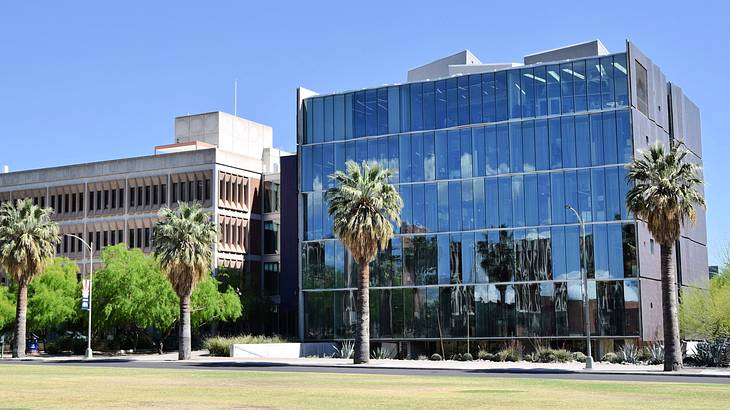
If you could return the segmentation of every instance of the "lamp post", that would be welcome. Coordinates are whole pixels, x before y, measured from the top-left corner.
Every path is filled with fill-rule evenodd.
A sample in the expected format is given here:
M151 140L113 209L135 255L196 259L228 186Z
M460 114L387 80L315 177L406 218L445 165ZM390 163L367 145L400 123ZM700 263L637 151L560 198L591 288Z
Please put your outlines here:
M580 249L581 247L581 268L582 290L585 331L587 348L587 354L585 366L586 369L592 369L593 363L591 345L590 325L589 318L588 291L587 268L585 265L587 264L586 247L585 243L586 239L584 221L578 212L570 204L566 204L564 208L571 210L575 215L579 223L580 229L580 234L582 239Z
M85 354L85 360L92 359L93 353L91 345L92 331L92 303L93 281L93 241L89 245L85 240L78 236L73 234L64 234L67 236L74 238L78 240L85 245L89 252L90 258L89 285L88 319L87 348Z

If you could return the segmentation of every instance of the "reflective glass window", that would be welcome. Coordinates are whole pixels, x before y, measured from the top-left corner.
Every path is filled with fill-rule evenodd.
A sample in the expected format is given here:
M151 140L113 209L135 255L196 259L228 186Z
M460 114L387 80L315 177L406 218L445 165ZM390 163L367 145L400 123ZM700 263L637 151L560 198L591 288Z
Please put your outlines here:
M583 299L582 286L580 281L573 281L567 283L567 303L568 331L568 335L573 335L575 336L584 335L583 308Z
M618 153L618 162L623 163L631 162L633 158L633 147L632 134L630 120L630 111L618 111L616 114L616 132L619 152Z
M552 257L552 272L554 280L562 280L567 279L565 246L565 228L561 226L556 226L551 228L551 239L552 247L551 245Z
M472 150L473 148L472 163L473 167L472 172L472 176L484 176L486 171L486 167L485 163L487 156L485 151L486 147L484 128L483 127L471 128L472 138Z
M445 80L434 81L435 109L435 128L445 128L447 125L446 119L447 103L446 84Z
M565 226L565 249L566 265L567 279L581 279L581 252L580 239L581 241L580 231L578 226Z
M462 230L473 230L475 225L474 220L474 210L473 181L469 180L465 180L461 182L461 190L462 196L461 201L462 213Z
M353 116L354 128L353 137L361 137L365 135L366 131L366 97L364 91L354 93L353 108Z
M313 114L312 99L310 98L303 101L303 116L305 119L305 130L302 143L304 144L313 143Z
M472 182L473 186L474 210L474 227L477 229L483 229L487 227L486 222L485 193L484 186L485 188L485 181L482 179L474 179Z
M546 66L534 67L534 86L536 99L535 108L535 116L543 116L548 115L547 83L546 78L547 75Z
M422 88L422 83L411 83L410 86L410 99L411 121L411 126L410 130L414 131L418 131L423 130L423 114L422 109L423 105Z
M636 226L632 223L628 223L622 225L622 232L623 238L622 242L623 250L624 277L638 277L638 267L636 243Z
M334 137L334 109L333 104L334 100L333 96L329 96L324 98L324 141L332 141Z
M594 277L597 279L605 279L609 278L609 273L610 269L608 251L608 243L607 224L596 224L592 226L593 246L593 267Z
M609 273L611 278L616 279L624 278L624 258L622 225L617 223L607 224L608 242L609 247L608 251L609 257Z
M313 189L316 190L323 190L323 174L322 167L323 163L322 159L322 155L323 145L316 145L312 147L312 167Z
M429 132L424 134L423 135L423 179L427 181L433 181L436 177L436 162L435 145L434 132Z
M410 167L411 181L416 182L424 181L424 164L423 141L423 134L412 134L408 137L403 138L410 138L411 142L411 163Z
M305 339L331 339L334 335L334 331L333 327L334 321L334 307L333 292L304 292L304 317Z
M403 207L400 214L401 225L400 229L400 233L407 233L412 232L413 219L412 208L412 190L411 185L401 185L399 188L399 192L403 202Z
M450 78L446 80L446 98L447 102L446 107L446 127L452 127L458 125L458 95L457 78Z
M334 292L334 311L335 321L334 330L336 338L349 339L353 338L354 336L356 321L356 308L355 291L349 290L344 291L338 291Z
M389 101L388 96L388 88L382 88L377 90L377 99L376 103L377 119L377 130L376 134L380 135L387 134L389 130L388 109L388 105Z
M550 169L550 144L549 144L547 120L538 120L534 122L535 144L535 170L546 170Z
M421 235L412 237L415 251L415 262L416 284L432 285L438 283L438 260L437 237L433 235Z
M562 150L561 127L559 118L552 118L548 120L548 132L550 148L550 159L551 169L557 169L562 168Z
M538 223L541 225L547 225L551 223L551 183L550 174L542 173L537 176L538 180L537 184L538 206Z
M536 168L536 155L535 148L536 150L534 127L534 121L524 121L522 124L522 134L523 156L523 169L525 172L534 171Z
M412 167L411 162L411 157L412 153L411 148L411 135L401 135L399 139L399 150L400 154L399 171L399 176L400 182L411 182L411 171Z
M549 65L546 67L547 73L546 79L547 81L548 111L548 115L557 115L561 114L561 98L560 71L558 65Z
M579 167L587 167L591 165L591 149L590 130L589 117L586 115L575 116L575 129L576 151L576 165Z
M469 104L469 85L468 76L461 76L457 78L457 97L458 101L457 105L458 115L458 125L464 125L469 123L469 117L470 113Z
M507 77L509 109L509 118L521 118L521 104L520 100L521 94L520 85L520 70L509 70L507 73Z
M462 283L474 283L475 277L474 264L475 246L474 233L463 233L461 236L461 253L462 275Z
M449 231L449 197L448 182L438 182L438 227L440 232Z
M313 189L312 166L312 146L301 146L301 171L302 191L310 191ZM130 195L130 199L133 199L133 195L134 194ZM93 198L91 203L93 204ZM174 186L177 187L176 183ZM134 192L133 190L130 192Z
M469 99L470 123L475 124L482 123L482 76L479 74L469 76Z
M449 257L450 279L450 284L458 284L463 283L463 278L462 251L461 234L449 234Z
M499 227L499 194L498 179L491 178L484 180L485 187L486 213L486 227L491 228Z
M510 145L509 126L506 124L501 124L496 127L497 150L498 168L498 173L510 173Z
M616 167L605 168L606 182L606 215L608 220L621 220L621 210L623 202L623 197L621 196L619 176L619 169Z
M629 191L633 185L633 183L627 179L627 175L628 171L625 167L619 167L619 182L620 194L619 198L626 198ZM621 215L621 219L631 219L630 213L627 209L625 201L622 200L620 204Z
M460 141L460 149L461 153L460 158L460 177L463 178L471 177L472 175L473 162L472 159L472 129L463 129L459 131Z
M551 181L552 219L552 224L560 224L565 223L565 188L563 174L560 172L550 173Z
M520 88L521 96L522 116L523 118L535 116L535 106L536 102L534 84L534 73L532 68L528 68L520 70L521 78Z
M376 140L377 150L377 156L376 160L378 164L379 164L383 167L389 167L388 152L388 142L387 138L383 137Z
M458 130L448 131L448 178L452 179L456 178L460 178L461 168L461 149L460 145L461 140L460 135Z
M560 64L560 72L561 92L562 96L561 101L561 108L563 114L574 112L573 85L574 74L572 70L572 63Z
M563 165L564 168L572 168L576 166L576 146L575 133L574 116L566 116L561 118L562 135Z
M613 64L614 68L614 76L615 98L616 106L622 107L628 105L628 93L627 70L626 54L622 53L614 56Z
M605 164L614 164L618 162L616 127L615 112L606 112L602 114L603 126L603 136L604 148Z
M523 183L524 187L524 210L525 226L535 226L539 224L538 209L539 205L538 198L538 176L534 174L530 175L525 175Z
M577 208L584 222L588 222L592 221L592 208L591 185L591 177L590 170L583 169L577 171L577 175L578 183L577 182L578 195Z
M435 157L436 177L438 179L445 179L449 178L448 153L448 133L445 131L437 131L435 134L435 141L436 145L435 150L436 159Z
M494 73L495 85L495 121L502 121L508 119L509 114L508 107L508 97L507 74L506 70Z
M377 90L370 89L365 91L365 135L371 136L376 135L378 131L377 110Z
M360 140L355 142L355 159L358 164L362 164L362 162L368 160L368 155L367 140Z
M387 109L388 127L388 133L395 133L400 132L400 120L399 87L393 86L395 87L388 87L387 95L388 101Z
M438 284L449 284L451 279L450 256L450 242L448 234L442 234L437 236L438 252Z
M484 128L485 135L486 169L486 175L495 175L498 171L499 160L498 159L497 138L496 133L497 127L493 126L489 126Z
M599 61L598 59L590 59L586 61L587 86L588 102L588 109L593 110L600 109L602 105L601 100L601 75Z
M335 95L334 98L334 139L337 140L341 140L345 138L345 99L344 95Z
M574 100L575 112L587 111L587 85L585 60L573 62L573 70Z
M509 227L513 226L513 221L512 216L513 216L512 193L512 182L510 177L503 177L498 179L499 189L499 225L502 227Z
M525 202L523 186L523 175L512 176L512 194L513 216L513 226L525 226Z
M613 56L608 56L606 57L601 57L600 60L601 82L602 104L603 108L614 108L616 105L615 101L614 78L614 73Z
M435 125L435 117L434 113L435 107L434 97L435 99L434 82L427 82L422 84L423 106L422 110L423 114L423 130L429 130L434 129Z
M388 137L388 166L393 172L390 179L390 183L397 183L399 180L400 169L399 148L399 137L397 135Z
M462 200L461 193L461 182L448 182L448 189L449 203L454 205L449 207L449 231L457 231L461 230L461 226L462 220L461 212L462 208L456 205Z
M420 233L425 231L426 220L425 211L425 189L423 184L414 184L412 187L412 219L413 223L412 232Z
M638 281L634 280L628 280L623 282L624 288L624 335L635 336L639 335L639 319L640 313L639 294Z
M484 73L482 76L482 120L487 123L496 121L496 94L495 73Z
M399 86L400 102L400 132L407 132L411 130L411 122L410 92L410 88L408 84Z
M312 100L313 110L313 129L314 133L313 138L313 142L324 142L324 109L323 107L324 103L322 98L316 98Z
M590 122L590 128L591 152L592 164L595 166L603 165L605 163L603 135L603 125L602 114L592 114L589 116Z
M591 174L593 219L595 221L606 221L606 205L605 182L605 173L603 168L591 169Z
M323 181L323 188L329 188L334 186L334 181L329 177L335 173L334 144L324 144L322 149L323 161L323 173L322 177Z
M567 171L563 173L565 184L565 203L570 205L580 212L578 202L577 175L575 171ZM578 223L577 219L572 211L563 206L563 211L565 214L565 223Z
M345 139L352 139L354 129L353 120L354 109L353 104L354 93L349 93L345 95L345 107L344 111L345 117L345 133L344 135Z
M431 232L437 232L438 228L439 206L437 184L426 184L425 187L424 197L425 205L425 219L426 231Z
M498 231L491 231L488 233L489 241L486 258L487 260L487 271L490 282L508 282L514 280L514 250L513 231L503 230Z

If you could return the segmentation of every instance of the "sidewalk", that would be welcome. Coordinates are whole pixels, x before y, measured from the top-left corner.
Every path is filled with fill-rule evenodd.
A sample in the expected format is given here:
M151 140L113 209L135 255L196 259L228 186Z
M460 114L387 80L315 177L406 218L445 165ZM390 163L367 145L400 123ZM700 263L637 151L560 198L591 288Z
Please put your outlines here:
M266 364L270 365L345 368L349 367L428 370L459 370L463 371L476 370L499 373L580 373L650 375L714 377L730 377L730 368L703 368L687 367L678 372L663 372L661 365L625 365L600 362L595 362L592 370L584 370L584 364L578 362L560 363L504 362L478 361L465 362L459 361L399 360L383 359L373 359L366 365L355 365L349 359L317 358L279 359L275 358L236 358L208 356L207 351L193 351L192 360L182 363L194 363L209 364L222 363L248 365ZM97 354L91 361L98 363L113 361L162 362L177 362L177 352L161 354L139 354L110 356ZM38 362L81 361L84 356L43 356L30 356L22 360ZM13 361L18 359L6 358L2 361Z

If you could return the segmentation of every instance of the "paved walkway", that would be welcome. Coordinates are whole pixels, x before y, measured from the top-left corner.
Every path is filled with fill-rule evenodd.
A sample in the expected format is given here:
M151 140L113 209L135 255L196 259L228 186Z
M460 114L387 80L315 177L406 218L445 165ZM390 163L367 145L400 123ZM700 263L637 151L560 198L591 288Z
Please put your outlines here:
M354 365L351 360L327 358L306 358L288 359L266 358L245 358L212 357L207 355L207 351L194 351L192 360L184 362L177 362L177 352L162 354L140 354L111 356L98 354L90 361L96 364L110 364L117 362L147 364L151 365L155 363L161 364L174 362L205 367L229 367L246 366L259 368L277 366L284 367L329 368L394 369L427 371L431 370L478 371L489 373L545 374L550 373L583 373L629 375L649 375L715 377L730 378L730 368L701 368L687 367L678 372L664 373L661 365L627 365L595 362L593 370L585 370L583 363L574 362L563 363L502 362L480 361L465 362L459 361L445 361L372 359L368 365ZM22 361L37 363L89 363L80 356L41 356L30 356ZM6 357L2 362L11 363L18 360Z

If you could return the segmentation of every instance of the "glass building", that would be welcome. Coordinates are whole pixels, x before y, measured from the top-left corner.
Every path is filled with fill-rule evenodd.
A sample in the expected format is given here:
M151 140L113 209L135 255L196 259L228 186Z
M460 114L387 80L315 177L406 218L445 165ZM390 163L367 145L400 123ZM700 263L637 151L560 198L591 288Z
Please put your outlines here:
M580 339L584 334L581 280L582 263L588 270L591 333L601 340L647 338L642 324L640 241L646 239L646 227L626 210L624 198L629 187L625 167L639 149L660 138L653 135L637 139L636 128L660 128L649 114L653 94L646 70L641 77L633 74L632 43L621 53L609 54L598 41L525 57L525 65L483 65L467 51L410 71L408 83L321 96L299 89L298 134L300 213L300 335L304 341L351 339L354 331L357 266L341 243L334 238L324 193L333 183L327 176L343 168L347 160L376 162L395 171L391 182L397 186L404 203L399 227L387 250L371 263L370 315L371 339L382 341L425 341L443 339L502 340L516 338ZM577 219L565 205L573 205L587 225L584 245ZM587 260L581 261L581 245L586 247ZM462 73L453 73L455 67L469 67ZM584 45L594 45L595 50L586 53ZM648 256L658 262L658 250Z

